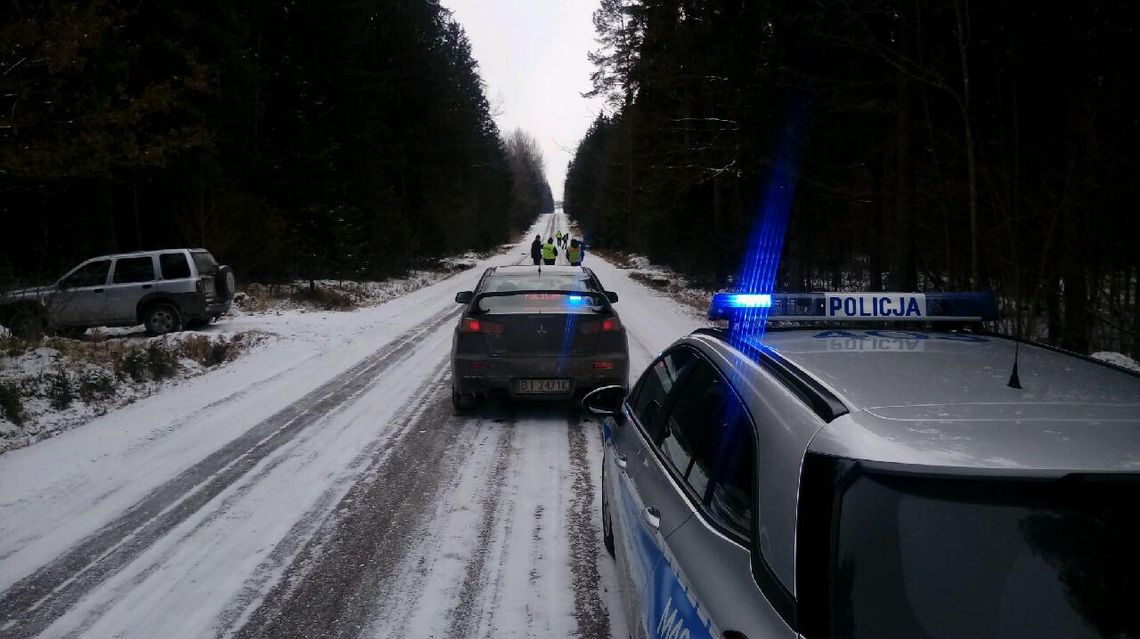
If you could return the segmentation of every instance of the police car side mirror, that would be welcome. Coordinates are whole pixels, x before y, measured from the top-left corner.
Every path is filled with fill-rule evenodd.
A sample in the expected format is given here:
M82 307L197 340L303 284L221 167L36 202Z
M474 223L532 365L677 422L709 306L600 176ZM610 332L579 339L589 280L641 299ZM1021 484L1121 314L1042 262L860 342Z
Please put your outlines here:
M474 296L473 291L462 291L455 294L455 303L465 304L469 304L472 300Z
M610 416L619 417L621 413L621 406L626 394L625 388L619 385L610 385L595 389L584 396L581 401L582 408L592 415L599 416Z
M606 291L605 294L608 300L611 304L618 302L619 298L618 293L610 291Z

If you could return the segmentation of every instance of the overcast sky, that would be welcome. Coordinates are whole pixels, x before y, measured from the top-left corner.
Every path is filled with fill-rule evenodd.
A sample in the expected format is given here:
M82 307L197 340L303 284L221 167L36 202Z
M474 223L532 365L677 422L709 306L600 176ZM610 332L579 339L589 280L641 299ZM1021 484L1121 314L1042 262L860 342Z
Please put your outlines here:
M592 69L586 57L588 51L596 47L591 16L598 0L442 0L442 4L450 9L469 37L498 126L504 135L517 127L529 132L537 140L543 151L547 175L556 199L561 199L566 168L579 141L601 108L602 100L585 100L579 96L590 88L589 75Z

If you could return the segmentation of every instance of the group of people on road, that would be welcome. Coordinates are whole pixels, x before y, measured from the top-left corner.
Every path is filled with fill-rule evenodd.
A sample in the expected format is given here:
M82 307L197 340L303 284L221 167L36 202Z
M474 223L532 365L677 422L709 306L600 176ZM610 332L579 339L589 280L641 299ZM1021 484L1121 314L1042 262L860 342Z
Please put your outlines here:
M573 266L580 266L584 256L584 245L578 238L570 238L570 234L556 231L555 237L548 237L544 243L540 235L536 235L531 247L531 255L534 265L554 265L559 252L559 247L565 249L567 261Z

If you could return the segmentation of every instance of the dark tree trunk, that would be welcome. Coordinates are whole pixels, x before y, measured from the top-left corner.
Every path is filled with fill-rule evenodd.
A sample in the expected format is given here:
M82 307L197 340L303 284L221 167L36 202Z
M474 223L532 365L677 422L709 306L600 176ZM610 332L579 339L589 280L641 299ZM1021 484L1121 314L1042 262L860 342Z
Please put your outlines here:
M917 289L915 242L915 224L913 206L913 169L912 156L913 82L908 75L900 71L898 75L898 98L895 140L896 156L896 190L895 194L894 255L892 274L892 288L901 291L913 291ZM903 55L909 59L915 59L914 50L913 18L908 3L903 3L899 23L899 42Z

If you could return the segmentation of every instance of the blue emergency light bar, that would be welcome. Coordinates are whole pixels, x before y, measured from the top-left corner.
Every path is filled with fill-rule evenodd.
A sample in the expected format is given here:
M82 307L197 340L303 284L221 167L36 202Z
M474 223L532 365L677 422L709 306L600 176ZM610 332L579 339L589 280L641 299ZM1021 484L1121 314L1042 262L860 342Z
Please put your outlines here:
M876 293L811 293L791 294L719 293L714 296L707 315L712 320L755 320L763 317L766 321L858 322L863 321L947 322L971 322L992 321L998 319L996 300L992 294L972 292L934 293L913 293L880 292Z

